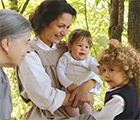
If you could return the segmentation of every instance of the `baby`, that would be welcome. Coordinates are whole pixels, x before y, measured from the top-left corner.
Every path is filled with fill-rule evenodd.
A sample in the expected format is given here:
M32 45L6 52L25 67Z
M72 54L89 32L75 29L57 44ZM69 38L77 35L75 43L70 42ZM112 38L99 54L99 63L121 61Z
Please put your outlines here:
M70 92L74 91L76 88L85 82L92 79L96 84L94 88L89 91L97 95L100 94L100 89L102 86L102 82L99 76L98 75L98 63L94 58L89 56L89 52L91 47L92 42L92 38L90 32L86 30L82 29L74 29L76 30L72 31L70 35L69 34L68 45L69 51L63 54L61 58L59 59L57 67L57 72L58 78L61 84ZM92 114L92 106L89 105L91 104L85 103L79 108L74 108L71 106L64 107L69 115L73 117L73 116L77 116L80 114Z

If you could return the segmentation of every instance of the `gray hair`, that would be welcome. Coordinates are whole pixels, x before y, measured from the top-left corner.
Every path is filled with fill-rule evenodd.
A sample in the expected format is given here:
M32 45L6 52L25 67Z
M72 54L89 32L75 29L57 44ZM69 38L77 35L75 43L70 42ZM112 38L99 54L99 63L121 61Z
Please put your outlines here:
M32 29L29 22L28 22L26 18L25 18L20 14L17 12L13 10L4 9L0 9L0 41L4 38L9 38L7 37L15 39L19 37L28 33L31 33Z

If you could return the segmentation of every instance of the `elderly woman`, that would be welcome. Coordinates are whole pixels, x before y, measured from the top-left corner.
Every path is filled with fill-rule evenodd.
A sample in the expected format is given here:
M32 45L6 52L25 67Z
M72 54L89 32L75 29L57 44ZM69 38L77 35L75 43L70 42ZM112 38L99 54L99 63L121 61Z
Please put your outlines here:
M1 9L0 12L0 120L10 120L11 118L12 106L11 95L8 77L7 77L2 68L3 67L12 67L19 66L24 57L27 52L30 52L30 48L28 42L29 44L31 30L32 30L30 25L29 23L23 16L16 12L11 10Z

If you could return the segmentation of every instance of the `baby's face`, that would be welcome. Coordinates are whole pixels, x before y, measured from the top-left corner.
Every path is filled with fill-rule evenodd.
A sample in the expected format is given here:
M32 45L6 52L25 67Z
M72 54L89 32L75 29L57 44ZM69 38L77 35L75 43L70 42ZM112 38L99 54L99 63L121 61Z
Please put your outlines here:
M73 57L75 60L80 60L78 61L86 59L88 57L89 53L90 47L86 39L82 39L84 40L77 40L72 44L70 49L71 51L71 53Z

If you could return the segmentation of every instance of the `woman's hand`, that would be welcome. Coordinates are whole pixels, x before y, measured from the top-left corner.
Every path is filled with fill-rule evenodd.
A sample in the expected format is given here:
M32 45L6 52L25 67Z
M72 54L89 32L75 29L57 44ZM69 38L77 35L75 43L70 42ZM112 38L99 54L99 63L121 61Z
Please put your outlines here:
M84 83L80 86L75 89L72 93L70 97L70 101L73 101L72 106L76 108L76 107L80 107L81 106L86 102L87 102L92 106L94 102L94 98L92 93L89 92L89 90L93 88L94 86L95 88L95 80L90 80Z
M76 86L73 82L72 84L67 87L67 88L69 92L73 92L76 88Z

